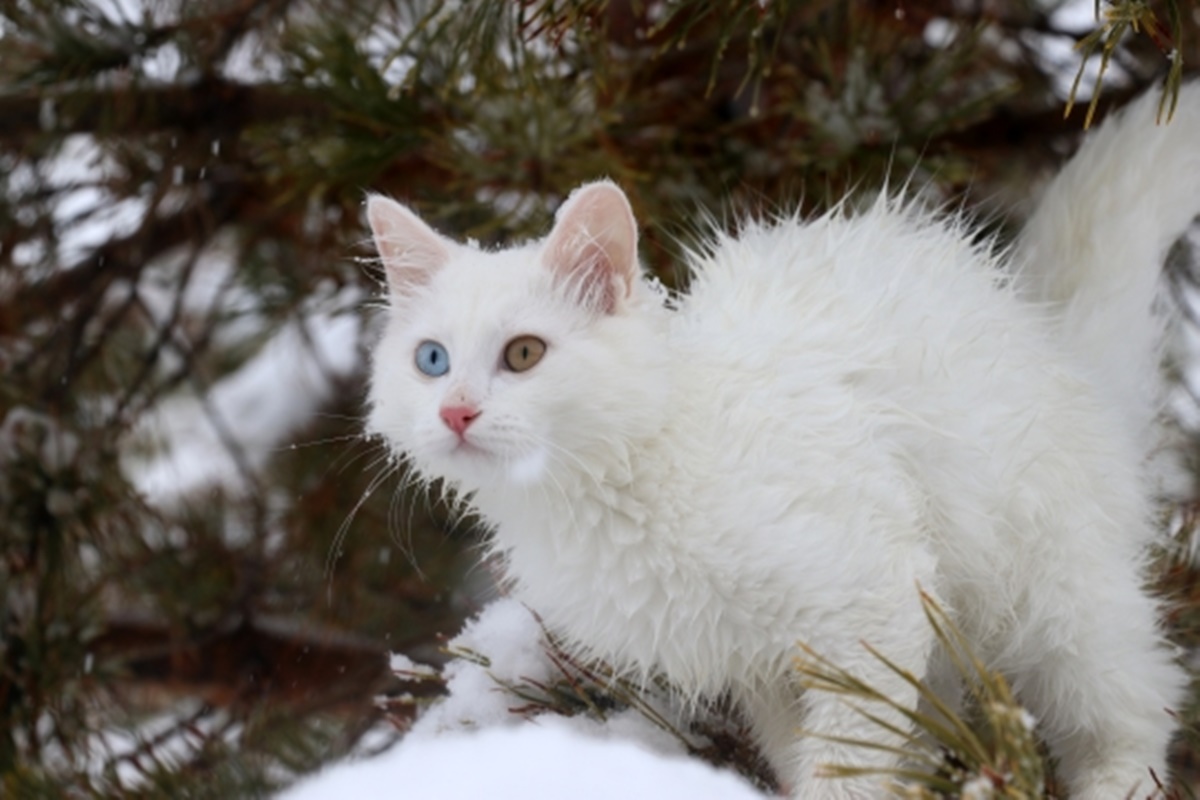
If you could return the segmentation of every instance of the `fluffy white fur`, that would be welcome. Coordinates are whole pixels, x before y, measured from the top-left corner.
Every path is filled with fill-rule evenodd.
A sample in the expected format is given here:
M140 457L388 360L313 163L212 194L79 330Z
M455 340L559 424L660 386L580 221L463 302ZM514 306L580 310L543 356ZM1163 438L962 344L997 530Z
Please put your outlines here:
M1092 137L1050 189L1014 253L1004 259L971 242L965 224L886 197L860 212L746 225L736 236L718 235L692 259L688 294L672 299L639 275L634 220L624 195L610 182L585 185L565 203L547 240L490 253L440 237L404 207L372 196L368 214L391 284L391 313L374 361L369 427L426 478L445 478L486 521L517 595L584 653L605 657L637 677L661 672L696 699L728 691L742 704L772 765L796 798L871 797L881 793L877 779L831 780L818 777L821 764L891 765L888 752L837 745L828 736L896 743L834 696L800 689L794 667L800 640L896 698L915 706L916 692L864 651L864 641L917 674L940 680L934 636L920 609L918 585L949 609L981 658L1008 676L1051 747L1074 798L1117 798L1161 775L1184 678L1158 634L1155 603L1142 588L1145 547L1154 534L1145 458L1152 441L1159 328L1150 311L1165 250L1200 208L1200 86L1189 86L1169 127L1154 125L1155 98L1143 99ZM501 352L512 338L532 333L547 343L543 359L525 373L506 369ZM428 378L413 363L422 341L439 341L450 357L448 373ZM438 415L448 405L479 412L460 438Z

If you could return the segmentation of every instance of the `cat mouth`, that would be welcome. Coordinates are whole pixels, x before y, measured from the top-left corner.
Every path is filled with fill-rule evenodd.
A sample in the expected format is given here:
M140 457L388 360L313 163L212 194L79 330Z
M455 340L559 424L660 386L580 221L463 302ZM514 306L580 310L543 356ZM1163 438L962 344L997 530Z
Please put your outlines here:
M490 451L476 443L471 441L466 438L458 438L453 444L450 451L452 455L464 455L472 457L489 457L492 455Z

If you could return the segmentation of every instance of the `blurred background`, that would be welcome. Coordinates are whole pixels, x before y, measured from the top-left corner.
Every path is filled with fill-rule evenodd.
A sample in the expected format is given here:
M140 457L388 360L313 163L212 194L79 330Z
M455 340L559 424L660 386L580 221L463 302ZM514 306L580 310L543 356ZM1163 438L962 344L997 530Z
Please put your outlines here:
M473 531L390 472L381 446L361 438L365 375L383 296L361 212L367 190L404 200L443 232L497 246L545 231L559 202L580 182L608 175L626 188L642 226L644 263L675 286L679 250L695 236L700 210L719 220L799 206L814 213L847 194L905 182L934 201L972 210L1001 239L1022 221L1042 180L1075 149L1093 100L1096 119L1145 90L1175 81L1199 63L1200 13L1193 2L1120 2L1110 5L1002 0L715 2L644 0L459 0L3 0L0 8L0 797L261 797L335 757L386 747L409 712L378 700L394 690L389 651L437 663L440 634L452 634L488 591L488 569L475 561ZM1178 639L1189 648L1195 636L1195 577L1186 559L1165 559L1162 571ZM1187 429L1195 421L1186 336L1175 363L1175 408ZM1186 317L1195 259L1187 239L1172 254L1170 275ZM1189 528L1192 505L1178 503L1174 525ZM1190 734L1176 759L1191 764ZM1077 79L1075 111L1063 117Z

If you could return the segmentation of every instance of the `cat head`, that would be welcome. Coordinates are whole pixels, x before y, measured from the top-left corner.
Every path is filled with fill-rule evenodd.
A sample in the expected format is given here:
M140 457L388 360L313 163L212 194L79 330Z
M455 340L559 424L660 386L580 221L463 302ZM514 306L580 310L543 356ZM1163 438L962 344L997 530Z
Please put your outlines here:
M493 486L562 482L555 472L603 473L633 440L650 434L660 422L666 376L662 296L641 278L636 252L637 227L627 199L615 185L604 181L579 188L561 207L552 230L544 240L492 253L442 237L402 205L377 195L369 198L367 214L387 277L389 308L386 330L374 353L368 426L427 478L441 477L465 492Z

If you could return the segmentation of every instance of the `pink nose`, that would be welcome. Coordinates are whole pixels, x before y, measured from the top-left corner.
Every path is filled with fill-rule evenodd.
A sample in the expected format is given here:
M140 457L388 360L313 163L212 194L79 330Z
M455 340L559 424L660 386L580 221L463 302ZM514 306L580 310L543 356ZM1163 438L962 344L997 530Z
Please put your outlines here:
M445 424L454 432L461 437L472 422L479 416L480 412L477 408L470 406L463 406L448 406L440 408L440 415Z

